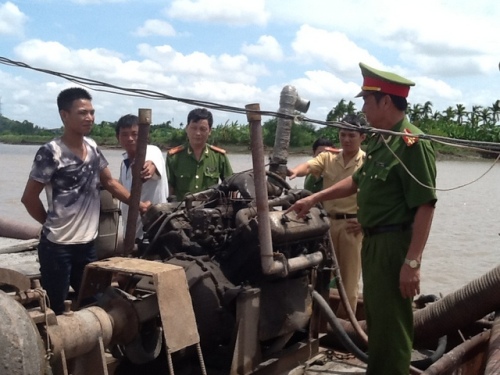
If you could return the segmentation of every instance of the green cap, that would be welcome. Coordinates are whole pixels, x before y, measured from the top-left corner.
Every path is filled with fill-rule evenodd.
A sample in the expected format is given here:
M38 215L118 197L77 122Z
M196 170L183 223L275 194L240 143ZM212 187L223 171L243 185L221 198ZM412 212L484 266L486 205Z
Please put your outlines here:
M369 94L375 91L407 98L410 87L415 85L415 83L405 78L394 73L378 70L360 62L359 64L363 78L362 91L355 97L361 97Z

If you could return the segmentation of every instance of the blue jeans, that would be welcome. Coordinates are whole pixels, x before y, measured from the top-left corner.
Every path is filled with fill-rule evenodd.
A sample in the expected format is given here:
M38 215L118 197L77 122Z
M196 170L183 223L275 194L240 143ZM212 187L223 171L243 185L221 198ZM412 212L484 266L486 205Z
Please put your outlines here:
M78 295L82 281L85 266L90 263L97 260L96 252L93 241L83 244L58 244L51 242L42 234L38 247L38 256L40 265L41 279L42 286L47 292L50 302L50 306L56 314L61 314L64 310L64 302L68 297L69 289L70 285Z

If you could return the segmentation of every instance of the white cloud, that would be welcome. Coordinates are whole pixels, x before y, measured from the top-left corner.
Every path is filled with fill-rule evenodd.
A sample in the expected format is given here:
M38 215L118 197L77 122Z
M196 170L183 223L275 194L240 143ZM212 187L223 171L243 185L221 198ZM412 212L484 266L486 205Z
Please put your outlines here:
M148 2L154 10L146 9L131 1L124 7L102 0L80 0L79 4L87 4L79 23L59 17L49 9L57 3L44 1L44 18L37 17L38 8L12 1L0 5L0 36L5 35L5 25L21 34L25 27L29 38L15 46L12 38L2 38L2 55L11 55L30 65L94 79L125 87L138 87L180 97L240 106L259 101L263 110L277 110L281 88L288 83L296 86L300 95L312 101L308 117L322 119L339 99L353 100L359 109L362 103L353 98L359 89L361 78L358 63L362 61L377 68L396 72L415 81L417 85L410 93L410 103L433 102L435 108L443 109L456 103L490 105L498 98L498 67L500 24L500 3L490 0L476 0L472 3L462 0L453 2L424 0L402 6L395 0L353 0L340 5L330 0L278 0L173 0L169 2ZM60 126L54 100L60 90L73 84L58 78L0 65L2 108L10 118L32 121L42 126ZM99 120L113 121L140 106L154 108L154 121L182 119L191 107L184 103L133 98L93 91ZM171 37L168 44L135 44L122 35ZM117 24L100 25L87 16L97 10ZM34 107L25 92L38 92L40 99ZM222 122L240 115L216 111ZM69 12L83 11L81 6L68 1ZM93 24L88 33L81 34L81 24ZM114 19L110 17L126 10L130 12ZM46 28L41 22L59 27ZM14 20L21 26L12 28Z
M256 44L249 45L245 43L240 50L247 55L257 57L265 60L280 61L283 59L283 51L278 41L273 36L267 35L262 35Z
M24 26L28 18L16 5L11 2L7 2L0 5L0 35L11 35L22 36L24 33Z
M259 25L265 25L269 18L269 14L265 9L265 0L255 0L251 1L245 0L174 0L171 5L167 10L167 15L173 18L192 21L199 21L219 23L240 26L245 26L254 24Z
M302 25L299 29L293 42L292 47L295 52L297 61L307 64L320 60L335 72L349 73L351 76L359 73L357 66L358 62L362 61L371 64L377 62L368 51L358 46L344 34L339 32L331 32L306 25Z
M139 54L144 57L160 63L164 70L180 75L183 81L208 79L209 80L223 81L231 83L255 84L257 77L268 74L267 69L262 65L249 62L247 57L243 55L235 55L223 54L219 56L209 55L196 51L185 55L175 50L170 45L156 46L152 46L142 43L139 47Z
M145 21L145 23L134 32L135 35L143 37L153 35L164 36L166 37L175 36L176 32L172 25L168 22L156 19L152 19Z

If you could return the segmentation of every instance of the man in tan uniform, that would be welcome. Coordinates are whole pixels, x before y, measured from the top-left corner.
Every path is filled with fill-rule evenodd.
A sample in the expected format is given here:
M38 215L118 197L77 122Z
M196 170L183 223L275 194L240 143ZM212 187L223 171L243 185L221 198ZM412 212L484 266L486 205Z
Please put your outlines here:
M357 221L357 198L355 194L345 198L324 201L323 204L330 217L332 240L341 276L351 308L355 313L357 301L359 280L361 273L361 264L360 255L362 239L361 227ZM310 173L316 176L323 176L323 189L333 185L339 181L350 176L361 167L366 153L359 148L366 135L358 131L347 129L340 129L339 136L342 149L339 153L323 152L314 158L294 168L289 171L289 178L292 179L298 176L304 176ZM364 118L356 115L347 115L342 121L359 128L366 125ZM348 318L344 307L340 305L336 315L341 318Z

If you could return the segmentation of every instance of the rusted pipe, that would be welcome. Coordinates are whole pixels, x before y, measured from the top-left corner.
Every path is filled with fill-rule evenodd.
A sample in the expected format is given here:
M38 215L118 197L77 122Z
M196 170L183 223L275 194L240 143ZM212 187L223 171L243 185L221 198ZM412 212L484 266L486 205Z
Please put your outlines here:
M271 228L269 216L269 206L267 192L266 176L261 122L260 108L259 104L250 104L246 106L247 111L247 118L250 124L252 157L256 197L257 219L259 224L258 229L261 254L261 264L262 270L265 275L276 274L280 273L285 276L290 272L314 266L322 262L323 256L321 252L316 252L288 260L283 255L280 260L275 260L273 252Z
M55 360L60 358L63 349L66 359L75 358L91 351L98 342L99 337L102 337L104 345L106 348L112 339L113 331L113 325L110 316L102 309L98 307L89 307L82 310L63 315L57 315L57 325L48 325L47 330Z
M423 372L422 375L437 375L450 373L459 366L467 353L482 345L485 345L488 341L490 337L491 331L486 331L477 335L457 346L447 353Z
M140 108L138 116L139 127L136 152L133 166L132 167L132 182L130 196L126 230L124 240L124 255L129 255L133 250L135 244L136 228L139 211L140 197L141 199L142 181L140 176L145 160L149 133L149 129L151 122L151 109L144 109Z
M286 167L288 156L288 150L293 120L279 117L277 121L277 125L275 141L272 155L270 161L270 171L277 174L283 178L286 178ZM292 117L296 111L305 113L309 110L310 101L300 98L295 87L290 85L287 85L282 89L280 97L280 106L278 112Z
M500 266L496 266L492 270L480 277L472 281L465 286L420 310L416 311L414 315L414 320L415 342L426 341L438 338L472 323L492 312L500 309L500 295L498 292L500 285Z
M252 111L260 111L260 104L249 104L244 107L248 110L247 117L250 125L251 143L252 157L256 198L257 216L259 225L258 228L261 258L261 265L263 273L267 275L283 272L285 268L283 261L274 261L271 231L269 217L269 213L264 155L261 121L261 114Z
M41 228L41 224L28 224L16 221L9 219L0 218L0 237L12 238L21 240L38 239L40 234Z
M491 331L491 335L489 341L488 349L486 366L485 370L484 375L491 375L500 374L500 310L498 310L495 315L495 320Z

